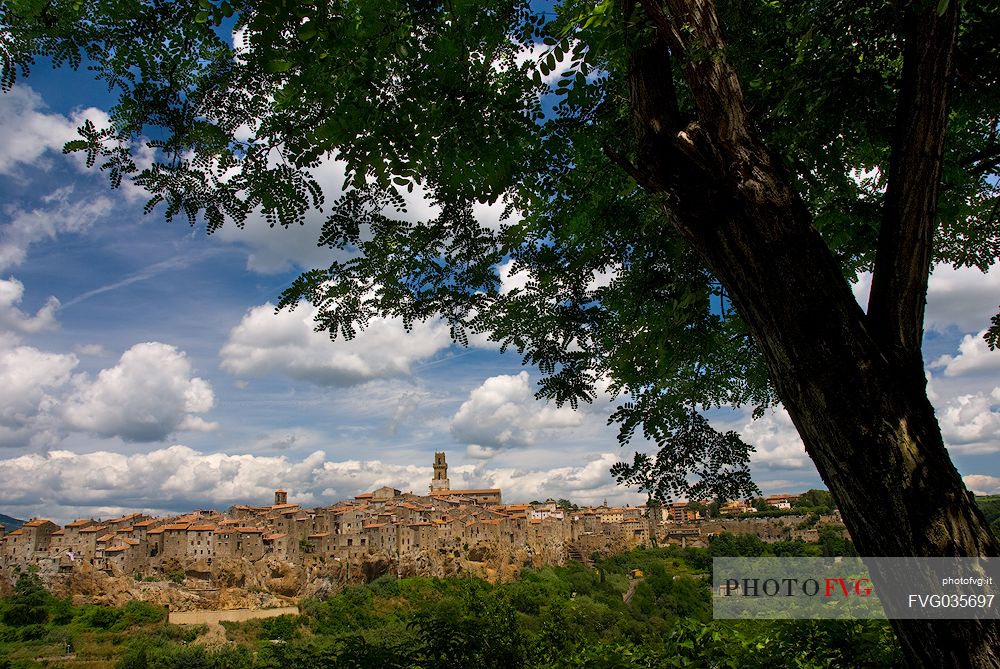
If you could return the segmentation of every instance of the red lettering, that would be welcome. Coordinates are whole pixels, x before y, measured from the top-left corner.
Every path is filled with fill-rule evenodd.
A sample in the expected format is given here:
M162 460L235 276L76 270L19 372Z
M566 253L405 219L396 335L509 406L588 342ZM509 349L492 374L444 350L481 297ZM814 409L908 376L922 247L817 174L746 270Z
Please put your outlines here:
M849 595L849 590L844 578L833 578L827 577L825 580L825 597L832 597L836 592L836 586L840 585L839 588L845 597Z

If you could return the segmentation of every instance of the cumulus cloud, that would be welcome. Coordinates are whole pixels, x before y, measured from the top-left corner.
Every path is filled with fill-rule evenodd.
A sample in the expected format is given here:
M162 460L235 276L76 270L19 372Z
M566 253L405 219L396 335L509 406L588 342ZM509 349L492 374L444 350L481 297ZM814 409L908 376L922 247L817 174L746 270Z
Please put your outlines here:
M624 502L637 503L645 500L644 496L617 485L610 473L610 467L620 460L612 452L585 456L583 464L558 467L547 470L499 467L493 468L460 466L459 476L466 484L501 489L506 501L525 501L548 498L565 498L581 504L596 504L607 498L620 503Z
M454 416L451 425L452 434L459 441L475 444L480 448L500 448L530 446L549 431L577 427L583 423L583 415L567 406L559 407L536 400L529 384L528 372L522 372L517 375L500 375L488 378L477 388L473 390Z
M963 479L967 487L976 494L986 494L993 495L1000 494L1000 477L989 475L972 474L964 476Z
M100 371L95 380L83 379L77 380L75 392L67 398L63 412L65 422L68 427L106 437L118 436L127 441L144 442L162 440L177 430L209 430L217 426L195 415L209 411L214 404L214 395L210 385L201 378L193 377L190 363L185 354L172 346L157 342L136 344L122 355L116 366Z
M273 305L267 304L251 309L231 332L220 353L223 369L237 376L260 376L278 374L323 386L349 387L378 379L409 377L413 363L428 358L451 344L447 326L438 322L417 323L408 333L398 318L375 318L359 336L349 342L340 337L332 341L327 334L314 331L315 306L303 305L293 311L283 310L275 315Z
M88 117L101 127L108 123L107 113L95 108L74 111L69 117L56 113L47 113L41 96L28 86L20 85L0 97L0 136L4 136L4 141L0 146L0 174L16 175L19 167L23 165L46 168L47 152L60 153L65 142L79 138L76 130Z
M108 197L73 198L73 187L67 186L57 190L42 199L42 206L28 211L13 207L4 207L4 213L8 221L2 228L0 240L0 272L22 264L31 244L47 239L54 239L62 233L81 233L112 209L112 202Z
M19 308L24 294L24 285L14 277L6 280L0 279L0 328L23 333L34 333L45 330L55 329L58 325L55 316L60 305L59 300L50 296L45 305L40 308L33 316L27 314Z
M466 449L466 456L473 459L490 459L499 452L496 448L485 447L477 444L469 444Z
M950 448L955 451L969 453L993 453L1000 452L1000 387L996 387L989 393L962 394L938 408L938 418L943 437Z
M72 372L78 363L76 356L44 352L30 346L12 346L0 348L0 447L20 447L36 444L41 441L50 443L54 424L49 415L58 406L60 389L70 381Z
M924 324L927 331L945 332L953 327L965 333L981 330L989 323L991 316L997 313L1000 302L1000 272L995 269L987 273L968 267L955 268L950 265L942 264L934 267L929 280ZM867 309L872 277L870 272L862 272L853 286L854 295L861 306Z
M751 455L751 462L755 469L762 467L788 469L801 469L810 466L810 461L795 427L785 409L780 407L769 411L761 418L747 422L739 431L744 441L755 446L756 452Z
M975 268L954 268L949 265L940 265L935 267L929 281L925 325L926 329L942 332L953 326L966 333L982 330L989 324L991 316L997 313L1000 303L1000 271L994 269L986 274Z
M958 356L943 355L929 365L932 369L943 368L944 375L950 377L984 373L995 374L1000 371L1000 351L990 351L983 337L986 331L982 330L975 335L965 335L959 345Z
M325 505L385 485L407 490L424 491L431 476L431 466L396 465L373 460L327 461L324 451L314 451L302 460L294 460L284 456L265 456L245 454L203 453L182 445L173 445L146 453L126 454L103 451L88 453L53 451L46 454L33 454L0 461L0 485L5 489L5 502L12 507L30 508L33 513L45 513L63 517L96 515L103 509L145 509L163 512L189 510L193 508L224 508L237 503L268 504L276 488L288 489L290 501L307 505Z

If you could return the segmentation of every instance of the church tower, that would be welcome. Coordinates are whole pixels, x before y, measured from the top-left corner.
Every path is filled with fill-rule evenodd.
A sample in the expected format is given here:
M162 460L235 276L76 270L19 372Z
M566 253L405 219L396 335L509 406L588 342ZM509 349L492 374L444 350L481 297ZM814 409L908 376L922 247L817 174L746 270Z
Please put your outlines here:
M447 477L447 465L444 452L435 452L433 467L434 472L430 487L430 493L441 491L448 491L450 487L449 479Z

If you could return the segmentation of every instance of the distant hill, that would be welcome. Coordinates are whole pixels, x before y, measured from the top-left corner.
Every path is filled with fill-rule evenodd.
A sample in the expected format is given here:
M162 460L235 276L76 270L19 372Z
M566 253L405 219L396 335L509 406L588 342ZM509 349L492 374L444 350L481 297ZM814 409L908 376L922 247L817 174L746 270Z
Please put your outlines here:
M988 524L1000 518L1000 495L986 495L984 496L976 496L976 502L986 517Z
M17 529L23 525L26 521L17 519L6 515L0 514L0 525L3 525L8 533Z

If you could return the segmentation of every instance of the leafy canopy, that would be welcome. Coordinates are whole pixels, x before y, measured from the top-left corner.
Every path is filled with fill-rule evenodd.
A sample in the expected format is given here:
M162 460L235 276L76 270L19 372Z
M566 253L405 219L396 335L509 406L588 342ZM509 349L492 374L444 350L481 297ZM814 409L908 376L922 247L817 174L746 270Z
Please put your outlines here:
M665 450L618 469L619 480L641 482L659 499L696 492L703 497L750 496L755 490L747 474L749 448L735 435L717 435L698 412L720 406L753 406L758 413L776 401L762 359L719 283L664 217L663 208L617 165L636 154L628 98L629 61L634 50L656 42L655 30L641 8L629 2L567 0L559 3L399 0L3 0L0 4L0 53L6 90L41 57L57 65L86 66L120 96L107 129L87 123L65 150L85 152L91 165L99 163L116 187L126 175L151 193L147 212L163 204L166 217L205 223L209 232L262 214L272 225L301 225L310 209L325 215L319 243L331 249L332 265L307 271L285 291L279 306L292 309L304 298L319 307L318 328L350 339L377 313L402 317L405 323L441 316L449 322L454 340L467 345L469 333L484 333L542 371L538 396L570 405L593 400L602 384L622 400L613 415L624 443L638 431ZM873 260L901 66L900 18L892 3L855 0L721 0L718 5L748 105L768 146L781 157L849 280ZM1000 253L996 171L1000 53L989 32L1000 2L968 3L963 20L935 255L938 261L988 268ZM415 223L402 216L408 193L425 194L442 213ZM333 158L344 164L345 184L323 182L320 168ZM530 276L525 287L501 291L500 269ZM504 209L502 224L479 221L475 212L486 203ZM154 164L139 167L132 154L142 141L157 150ZM690 96L677 82L681 113L691 113ZM701 473L701 484L676 473L677 467Z

